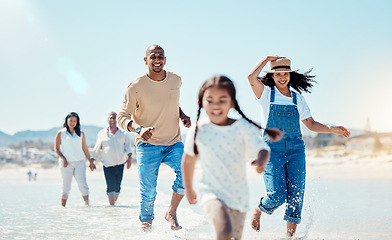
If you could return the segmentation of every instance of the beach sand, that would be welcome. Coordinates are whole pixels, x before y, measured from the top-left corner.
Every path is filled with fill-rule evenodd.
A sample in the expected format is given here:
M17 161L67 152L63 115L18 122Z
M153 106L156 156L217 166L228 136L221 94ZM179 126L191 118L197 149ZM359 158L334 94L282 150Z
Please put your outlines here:
M349 149L342 147L328 147L320 150L313 150L307 151L307 174L308 178L339 179L388 180L392 179L392 150L375 151L368 149L359 150Z

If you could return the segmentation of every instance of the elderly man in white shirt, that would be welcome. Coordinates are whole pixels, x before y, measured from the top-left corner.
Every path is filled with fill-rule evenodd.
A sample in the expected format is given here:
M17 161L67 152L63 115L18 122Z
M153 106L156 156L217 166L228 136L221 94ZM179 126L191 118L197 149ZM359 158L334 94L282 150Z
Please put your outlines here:
M125 131L118 128L116 118L117 114L115 112L111 112L108 117L109 126L101 130L97 135L97 140L93 151L91 161L93 162L97 157L102 161L107 187L107 192L109 203L113 206L117 200L120 192L122 179L123 178L124 164L127 163L127 169L131 168L132 155L129 137ZM91 165L91 170L94 170L94 165Z

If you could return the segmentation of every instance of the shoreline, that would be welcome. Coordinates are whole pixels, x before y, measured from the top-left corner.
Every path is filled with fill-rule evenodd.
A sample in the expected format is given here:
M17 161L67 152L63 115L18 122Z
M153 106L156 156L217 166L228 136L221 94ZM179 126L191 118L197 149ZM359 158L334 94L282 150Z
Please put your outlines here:
M392 148L388 148L380 151L374 151L371 149L363 149L359 148L355 149L341 146L331 146L317 149L306 150L307 179L314 179L320 178L334 180L378 180L392 180ZM37 179L61 179L61 176L58 164L54 164L49 166L39 163L22 166L10 163L0 164L0 180L15 179L28 179L27 174L29 170L38 174ZM102 165L99 160L96 164L98 168L92 173L87 166L86 173L88 179L104 179ZM130 169L124 169L124 179L138 179L137 165L134 161ZM170 179L174 176L173 171L166 165L162 164L158 178ZM257 178L261 177L256 172L249 162L247 168L247 175L249 179ZM200 177L201 172L199 162L197 162L195 172L195 179Z
M333 158L329 156L317 157L311 154L307 154L307 179L316 179L318 178L330 180L353 180L380 181L384 180L388 181L392 180L392 155L387 154L376 156L368 156L364 157L348 155L349 156ZM0 166L0 180L28 180L28 171L31 170L33 174L37 172L37 182L41 179L61 179L60 171L57 164L49 168L42 168L40 164L32 164L24 166L20 166L15 164L4 164ZM88 179L104 179L102 165L98 163L96 171L91 172L87 166L86 173ZM124 180L129 179L138 179L137 165L133 163L130 169L124 169ZM170 168L163 164L160 169L159 178L170 179L174 177L174 174ZM249 179L259 178L262 176L256 173L253 166L247 165L247 174ZM195 171L195 179L199 177L201 172L197 163Z

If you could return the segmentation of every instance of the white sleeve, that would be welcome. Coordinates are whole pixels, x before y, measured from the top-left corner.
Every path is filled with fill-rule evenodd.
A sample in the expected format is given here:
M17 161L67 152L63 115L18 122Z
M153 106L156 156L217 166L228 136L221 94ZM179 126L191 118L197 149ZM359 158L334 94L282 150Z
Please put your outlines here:
M188 154L189 155L194 156L195 154L193 150L194 142L194 137L195 127L192 125L190 129L187 134L184 146L184 153Z
M96 143L93 149L94 150L90 152L91 158L98 159L102 148L102 140L100 138L100 131L97 135L97 138Z
M246 148L245 147L245 152L246 160L248 161L252 161L256 159L258 155L259 151L264 149L270 151L269 147L265 142L262 137L261 132L258 128L244 119L246 122L244 125L243 137Z
M262 127L266 127L268 120L269 110L270 106L270 102L271 88L268 86L264 86L264 90L260 98L261 99L258 99L255 97L260 106L260 110L261 116L260 123Z
M125 152L129 155L131 153L132 153L131 143L129 134L128 132L124 130L125 138L124 148Z
M256 97L255 96L256 101L260 103L261 104L266 100L264 99L268 99L268 103L269 105L269 100L271 92L271 88L268 86L264 85L264 89L260 98L259 99Z
M300 119L301 121L308 118L312 116L311 113L310 109L306 102L305 98L300 94L297 94L298 98L298 108L300 115Z

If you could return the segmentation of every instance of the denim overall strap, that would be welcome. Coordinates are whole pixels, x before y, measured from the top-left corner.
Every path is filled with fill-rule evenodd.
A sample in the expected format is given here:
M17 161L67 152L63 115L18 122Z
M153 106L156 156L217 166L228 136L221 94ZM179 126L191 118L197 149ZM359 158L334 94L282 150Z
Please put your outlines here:
M270 101L271 103L274 102L275 98L275 91L274 87L271 88Z
M294 105L297 105L297 96L295 92L291 91L292 97L293 97L293 101Z

